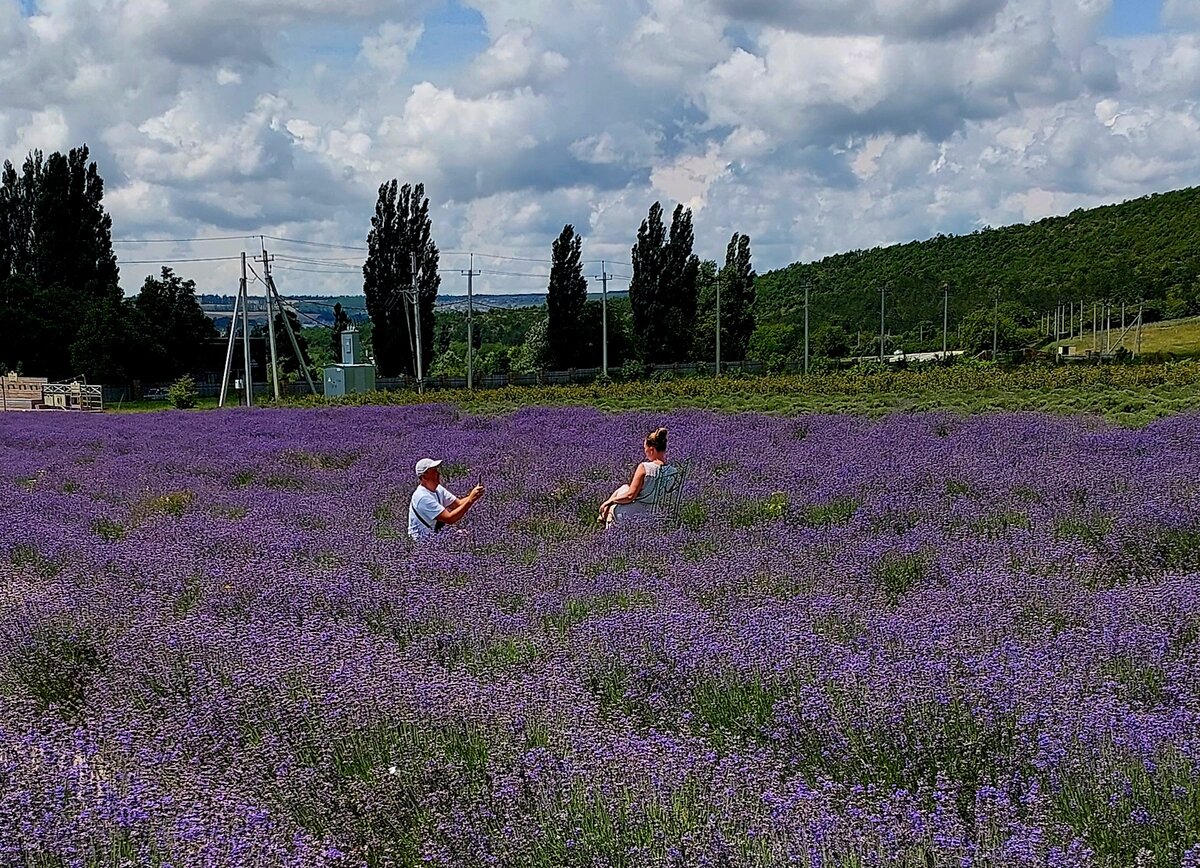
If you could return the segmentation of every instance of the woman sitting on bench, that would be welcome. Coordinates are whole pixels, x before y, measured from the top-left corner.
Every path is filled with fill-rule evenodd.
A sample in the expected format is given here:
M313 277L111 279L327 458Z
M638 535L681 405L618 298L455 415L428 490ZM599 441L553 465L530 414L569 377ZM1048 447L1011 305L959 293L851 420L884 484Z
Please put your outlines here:
M598 521L608 526L618 519L650 514L669 477L676 472L676 468L666 464L667 428L660 428L647 436L644 443L645 461L639 463L630 482L617 488L600 506Z

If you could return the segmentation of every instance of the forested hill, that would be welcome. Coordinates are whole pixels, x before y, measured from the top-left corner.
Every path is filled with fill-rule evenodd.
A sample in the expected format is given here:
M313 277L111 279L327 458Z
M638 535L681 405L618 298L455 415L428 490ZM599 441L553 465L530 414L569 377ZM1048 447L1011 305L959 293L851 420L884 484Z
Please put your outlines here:
M814 327L833 322L852 330L879 330L880 286L890 287L886 301L888 332L898 334L914 330L922 320L942 325L942 283L949 285L951 325L976 308L990 307L996 290L1002 302L1012 302L1011 313L1028 326L1061 301L1123 300L1135 304L1145 298L1148 319L1200 314L1200 188L1189 188L1021 225L981 230L965 236L940 236L924 241L835 255L810 264L797 264L761 275L757 281L759 323L802 321L805 282L811 281L811 322Z

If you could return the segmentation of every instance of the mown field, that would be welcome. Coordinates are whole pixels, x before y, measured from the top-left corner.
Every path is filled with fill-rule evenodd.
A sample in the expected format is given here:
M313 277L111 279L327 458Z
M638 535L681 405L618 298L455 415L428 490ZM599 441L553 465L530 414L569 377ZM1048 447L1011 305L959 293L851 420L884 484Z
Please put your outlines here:
M1166 354L1180 358L1200 358L1200 317L1189 318L1150 323L1141 329L1141 351L1146 354ZM1136 330L1130 329L1121 341L1121 327L1114 325L1111 336L1114 349L1122 346L1131 352L1136 348ZM1060 341L1050 346L1077 346L1081 351L1093 348L1093 337L1090 331L1081 338ZM1105 331L1101 328L1096 337L1096 346L1103 349L1106 337Z
M547 408L484 416L441 405L113 415L9 414L0 419L0 862L3 866L839 866L1191 866L1200 858L1200 413L1179 415L1137 428L1038 413L781 416ZM598 530L595 507L638 461L642 436L662 423L670 427L670 455L689 471L679 523ZM416 548L403 533L414 459L439 454L452 490L481 477L489 492L464 523Z

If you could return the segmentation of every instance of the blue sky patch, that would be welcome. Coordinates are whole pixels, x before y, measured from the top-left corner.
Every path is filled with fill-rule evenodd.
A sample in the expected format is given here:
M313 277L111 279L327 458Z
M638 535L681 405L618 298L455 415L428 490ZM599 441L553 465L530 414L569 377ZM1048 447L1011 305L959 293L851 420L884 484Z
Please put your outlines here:
M476 10L466 6L456 0L451 0L427 17L424 23L424 31L410 58L410 66L427 75L457 69L472 59L489 46L484 17Z
M1138 36L1161 31L1161 0L1113 0L1112 9L1103 29L1106 35L1116 37Z

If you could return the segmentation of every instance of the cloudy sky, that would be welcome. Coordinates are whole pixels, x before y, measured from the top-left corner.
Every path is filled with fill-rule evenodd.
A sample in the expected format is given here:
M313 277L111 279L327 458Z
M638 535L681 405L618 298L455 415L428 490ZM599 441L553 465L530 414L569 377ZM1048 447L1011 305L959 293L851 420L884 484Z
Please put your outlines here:
M50 151L87 142L105 180L116 240L218 238L200 243L118 244L124 288L133 292L157 260L215 259L173 264L205 292L236 291L236 255L269 235L283 294L361 292L361 254L379 184L389 178L426 183L443 258L443 292L465 291L466 251L475 251L481 291L537 291L551 242L567 221L585 236L585 258L626 263L639 224L654 200L694 208L699 255L719 259L732 231L749 233L759 271L843 251L1023 221L1200 183L1200 0L336 0L0 0L0 154L17 163L32 147Z

